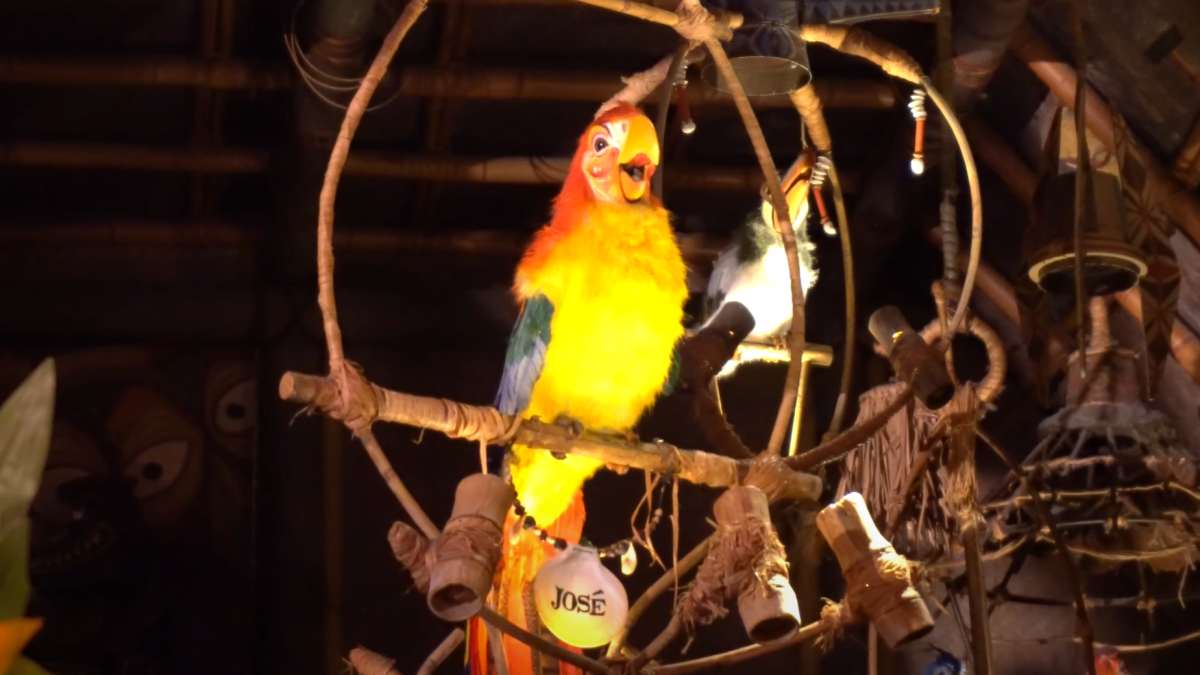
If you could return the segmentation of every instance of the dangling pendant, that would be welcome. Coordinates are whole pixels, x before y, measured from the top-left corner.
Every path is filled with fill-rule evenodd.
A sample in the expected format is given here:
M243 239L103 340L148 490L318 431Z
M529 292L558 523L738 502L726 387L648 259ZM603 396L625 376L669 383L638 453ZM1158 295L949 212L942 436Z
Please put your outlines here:
M623 575L628 576L632 574L636 570L638 562L637 558L636 549L632 542L626 542L626 549L621 555L621 570Z

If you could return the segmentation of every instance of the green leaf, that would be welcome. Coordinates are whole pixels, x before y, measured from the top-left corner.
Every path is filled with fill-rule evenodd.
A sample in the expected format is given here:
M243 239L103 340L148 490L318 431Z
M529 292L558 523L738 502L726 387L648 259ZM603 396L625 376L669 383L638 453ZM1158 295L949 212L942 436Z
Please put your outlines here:
M0 621L24 616L30 592L28 573L30 526L27 514L41 480L52 434L55 391L55 371L53 359L46 359L0 407Z
M24 617L30 592L30 583L28 575L29 543L29 519L23 516L11 524L9 531L0 542L0 621Z
M53 359L47 359L25 380L0 408L0 542L6 537L8 529L27 512L40 484L52 434L55 391L55 371Z

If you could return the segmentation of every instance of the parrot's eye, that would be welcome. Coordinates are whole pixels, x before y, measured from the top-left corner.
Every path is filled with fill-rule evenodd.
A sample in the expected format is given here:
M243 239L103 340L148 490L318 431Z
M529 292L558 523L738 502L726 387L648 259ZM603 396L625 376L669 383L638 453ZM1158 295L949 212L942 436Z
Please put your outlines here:
M597 136L593 142L593 151L598 154L602 152L609 147L609 143L607 139L603 136Z

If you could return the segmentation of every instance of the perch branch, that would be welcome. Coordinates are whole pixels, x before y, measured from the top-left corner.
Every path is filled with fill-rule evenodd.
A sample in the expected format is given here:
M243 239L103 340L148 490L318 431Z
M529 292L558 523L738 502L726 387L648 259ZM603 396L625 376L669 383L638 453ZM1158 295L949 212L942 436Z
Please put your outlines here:
M365 424L377 419L441 432L451 437L490 443L514 442L528 447L587 457L610 465L650 471L713 487L728 487L740 484L752 470L769 472L775 480L769 493L772 500L787 499L816 500L822 488L820 478L793 470L782 463L774 463L763 457L746 460L737 460L700 451L681 449L668 444L628 443L625 439L587 433L577 436L563 426L507 416L490 407L472 406L442 399L416 396L384 389L363 380L364 385L354 390L368 399L361 408L375 413ZM280 397L287 401L304 404L333 416L338 410L338 387L333 379L288 372L280 380Z
M1087 672L1091 675L1096 675L1094 652L1094 632L1087 613L1087 604L1079 576L1066 541L1040 496L1039 492L1035 490L1024 470L1013 461L983 429L976 427L976 434L1008 467L1011 472L1018 477L1032 501L1035 512L1052 537L1072 593L1077 617L1076 631L1083 646L1083 655Z
M805 24L800 30L800 37L807 42L819 42L844 53L865 59L874 63L889 74L920 86L923 75L919 64L903 50L856 26L848 26L817 24Z
M417 675L433 675L434 672L464 640L465 636L465 632L460 628L456 628L453 632L448 635L443 641L427 658L419 670Z

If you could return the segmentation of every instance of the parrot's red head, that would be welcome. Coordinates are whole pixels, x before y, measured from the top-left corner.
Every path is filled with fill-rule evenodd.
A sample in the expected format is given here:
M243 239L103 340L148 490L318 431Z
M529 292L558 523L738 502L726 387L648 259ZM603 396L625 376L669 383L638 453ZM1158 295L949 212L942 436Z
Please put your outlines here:
M622 103L604 113L595 120L583 136L576 154L573 168L578 167L584 177L593 196L598 201L618 204L643 202L648 199L651 178L660 160L660 149L656 132L650 120L634 106Z

